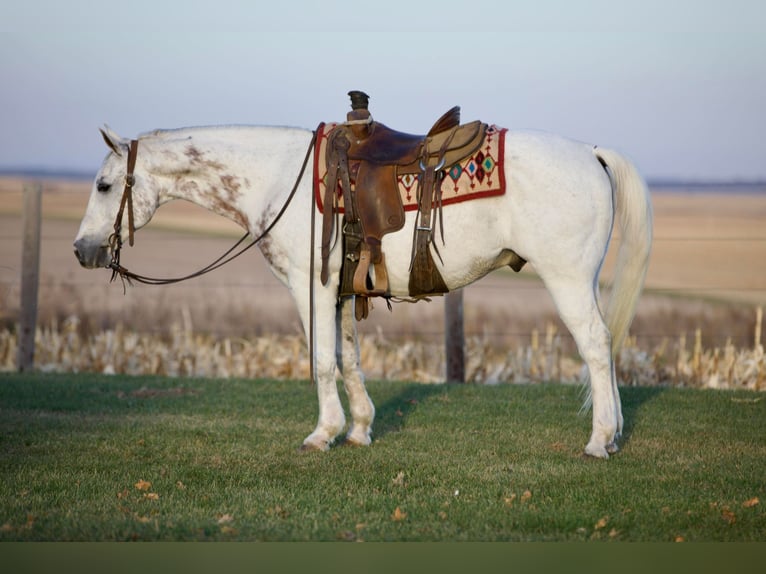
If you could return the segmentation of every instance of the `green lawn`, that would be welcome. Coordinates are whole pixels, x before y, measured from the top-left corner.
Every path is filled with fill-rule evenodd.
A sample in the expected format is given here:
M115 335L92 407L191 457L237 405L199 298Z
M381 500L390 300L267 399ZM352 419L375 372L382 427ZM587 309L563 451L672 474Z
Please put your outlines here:
M303 382L144 378L86 375L4 375L0 378L0 540L78 540L439 541L443 540L764 541L766 530L766 397L757 393L626 387L622 392L627 429L621 452L607 461L585 459L580 455L589 435L590 417L578 415L581 388L561 385L440 386L372 381L368 389L379 410L371 448L334 447L329 453L298 453L297 448L316 422L316 391Z

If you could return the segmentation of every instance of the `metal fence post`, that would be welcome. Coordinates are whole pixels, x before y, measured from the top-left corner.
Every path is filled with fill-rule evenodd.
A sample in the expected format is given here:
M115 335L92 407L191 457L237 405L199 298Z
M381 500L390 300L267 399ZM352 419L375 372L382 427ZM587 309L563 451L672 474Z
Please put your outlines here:
M18 342L17 365L20 372L32 370L34 365L35 339L37 319L40 251L42 188L41 183L33 183L24 185L22 221L23 228L22 247L21 292L21 305L18 336Z

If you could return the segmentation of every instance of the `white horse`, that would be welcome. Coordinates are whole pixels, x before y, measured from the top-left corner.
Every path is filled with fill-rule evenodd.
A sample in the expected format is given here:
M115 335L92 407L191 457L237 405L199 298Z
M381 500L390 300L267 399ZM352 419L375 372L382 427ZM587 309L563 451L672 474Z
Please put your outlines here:
M584 453L603 458L616 451L623 420L613 360L633 318L646 273L651 246L652 212L647 187L631 163L615 152L547 134L508 131L505 141L506 194L443 207L443 222L448 235L436 263L449 290L459 289L512 262L517 254L530 263L544 281L588 368L592 406L592 432ZM352 418L344 440L353 445L370 445L375 408L367 393L360 362L352 296L338 302L338 280L341 263L341 248L334 249L329 262L330 279L325 287L319 280L319 241L313 254L315 265L310 262L309 236L313 205L311 176L303 177L291 202L287 199L313 137L310 129L241 126L194 128L151 132L140 136L134 171L133 198L134 223L136 230L149 222L158 207L173 199L186 199L236 222L254 238L269 229L258 245L275 275L286 285L294 298L309 341L311 320L310 289L315 291L315 371L319 408L317 425L304 441L301 448L327 450L347 426L336 384L336 366L340 368ZM87 208L74 244L77 258L83 267L97 268L110 266L109 241L125 184L130 143L106 128L101 132L111 150L96 177ZM414 213L408 212L404 230L383 237L391 295L407 297ZM604 315L599 308L598 277L609 245L615 218L621 238L611 295ZM316 218L314 233L321 233L321 217ZM278 212L287 204L284 213L274 225ZM128 230L121 230L121 239L127 239Z

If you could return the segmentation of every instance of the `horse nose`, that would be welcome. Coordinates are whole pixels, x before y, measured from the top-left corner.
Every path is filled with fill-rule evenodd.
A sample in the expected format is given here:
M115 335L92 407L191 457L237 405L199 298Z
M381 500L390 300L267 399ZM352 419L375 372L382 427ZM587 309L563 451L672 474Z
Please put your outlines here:
M83 258L82 256L76 247L75 246L74 253L76 257L80 263L81 265L83 262Z
M85 257L82 249L81 240L78 240L73 243L74 249L74 253L80 264L84 266L85 264Z

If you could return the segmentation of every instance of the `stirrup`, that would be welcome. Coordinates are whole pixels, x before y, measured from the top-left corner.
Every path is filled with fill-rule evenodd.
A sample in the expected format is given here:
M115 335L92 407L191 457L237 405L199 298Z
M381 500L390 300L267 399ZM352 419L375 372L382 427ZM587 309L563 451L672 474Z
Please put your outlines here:
M353 289L356 294L368 296L384 296L388 294L389 286L387 272L385 266L385 254L381 253L380 261L374 264L375 276L375 281L377 285L372 286L368 286L369 274L369 270L371 263L371 251L368 245L363 242L361 246L358 265L354 274L353 283Z

